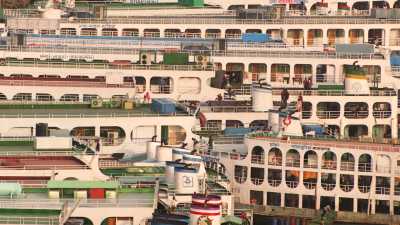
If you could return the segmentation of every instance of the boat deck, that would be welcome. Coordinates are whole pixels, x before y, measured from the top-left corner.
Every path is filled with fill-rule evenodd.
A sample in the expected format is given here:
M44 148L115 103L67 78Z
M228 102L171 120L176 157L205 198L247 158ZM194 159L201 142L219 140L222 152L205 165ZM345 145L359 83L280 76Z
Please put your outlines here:
M150 106L140 106L135 108L131 110L120 109L116 108L84 108L80 107L74 108L69 107L67 108L42 108L38 109L16 108L12 108L0 109L0 118L64 118L75 118L108 117L142 117L146 116L150 117L157 116L186 116L190 115L185 111L179 110L175 113L167 114L155 112L151 110Z
M72 156L0 156L0 169L15 169L38 170L46 170L55 168L60 169L81 169L87 167L84 163L77 159Z
M342 139L322 139L314 138L300 137L280 138L272 136L264 135L264 133L249 134L249 138L252 139L263 140L272 142L292 144L293 145L298 145L311 146L318 147L322 149L331 148L341 148L361 150L383 151L388 152L400 152L400 145L396 144L374 143L376 142L365 141L359 140L361 141Z

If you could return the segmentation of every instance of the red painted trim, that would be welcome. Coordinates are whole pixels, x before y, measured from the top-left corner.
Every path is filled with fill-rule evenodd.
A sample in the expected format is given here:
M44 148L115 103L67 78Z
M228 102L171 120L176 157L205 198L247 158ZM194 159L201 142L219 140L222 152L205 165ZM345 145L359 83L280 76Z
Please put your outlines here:
M202 212L192 211L191 209L190 213L196 215L211 216L217 216L222 214L220 212L216 213L212 213Z

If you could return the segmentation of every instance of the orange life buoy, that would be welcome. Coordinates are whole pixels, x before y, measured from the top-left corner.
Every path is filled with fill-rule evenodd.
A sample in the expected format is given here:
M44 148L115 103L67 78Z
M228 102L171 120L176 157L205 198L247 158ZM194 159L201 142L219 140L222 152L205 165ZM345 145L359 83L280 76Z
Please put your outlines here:
M283 120L283 124L286 126L290 125L291 123L291 117L289 116L287 117Z

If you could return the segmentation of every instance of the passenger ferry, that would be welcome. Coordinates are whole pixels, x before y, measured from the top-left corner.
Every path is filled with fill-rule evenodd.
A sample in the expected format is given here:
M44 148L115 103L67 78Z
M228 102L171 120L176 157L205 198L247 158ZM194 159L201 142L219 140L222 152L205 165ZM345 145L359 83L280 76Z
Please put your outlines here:
M353 222L353 217L365 224L374 221L386 224L397 224L396 176L398 132L398 96L400 65L397 40L400 34L398 2L376 1L359 2L307 1L257 1L182 1L175 2L111 1L93 3L81 1L48 1L45 6L39 3L28 9L5 9L0 41L0 100L0 137L27 140L33 147L23 154L6 149L4 175L16 174L3 180L18 180L9 187L23 186L27 175L45 178L39 191L41 197L62 196L67 188L67 198L85 199L97 194L107 199L107 190L120 197L138 188L122 189L126 183L139 181L152 184L151 194L158 200L144 209L142 218L135 218L134 206L129 206L130 213L109 211L111 224L126 221L131 224L158 223L163 220L188 223L188 218L155 212L151 222L151 213L160 205L165 209L181 209L186 216L190 204L193 211L204 209L196 207L197 198L213 199L213 193L223 202L210 206L221 222L223 215L235 215L234 202L243 204L261 214L294 217L299 214L292 208L311 209L303 212L303 222L324 220L326 215L315 214L315 210L330 208L338 221ZM57 200L58 207L68 203L70 212L60 223L73 223L65 218L85 216L87 200ZM196 190L179 187L182 181L172 181L172 174L179 178L179 172L196 180ZM61 133L63 137L52 141L67 144L62 153L45 141ZM30 193L22 190L21 198L9 200L29 203ZM93 211L92 224L101 224L105 219ZM203 181L215 169L217 181ZM182 198L169 190L184 189ZM136 176L151 174L150 182ZM165 182L154 179L166 172ZM40 152L40 142L51 150ZM195 165L183 167L176 160ZM192 192L199 192L206 197L191 196ZM214 187L223 187L224 191L215 193ZM113 204L115 211L124 206ZM75 145L86 149L77 152ZM187 158L175 156L184 152ZM391 220L379 219L382 214ZM96 179L99 183L84 183ZM202 166L206 162L208 174ZM58 163L67 165L45 166Z

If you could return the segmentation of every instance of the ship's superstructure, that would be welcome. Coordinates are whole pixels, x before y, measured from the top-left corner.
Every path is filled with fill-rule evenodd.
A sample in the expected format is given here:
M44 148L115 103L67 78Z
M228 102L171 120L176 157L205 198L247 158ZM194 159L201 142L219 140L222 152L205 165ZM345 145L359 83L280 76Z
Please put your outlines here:
M319 220L352 222L351 217L366 223L397 224L400 200L398 193L398 122L400 58L400 4L396 1L350 1L346 2L322 1L203 1L199 0L157 1L73 1L36 1L28 9L4 9L0 32L0 148L0 184L5 190L0 201L0 223L15 224L16 218L10 215L10 210L17 210L25 224L31 224L34 218L46 224L236 224L251 223L251 209L260 214L295 217L293 208L301 208L310 225ZM378 220L382 214L390 219ZM325 209L321 215L313 211ZM238 204L247 210L238 210Z

